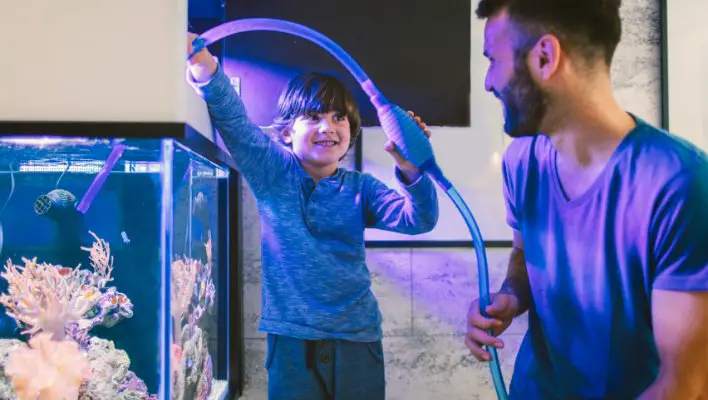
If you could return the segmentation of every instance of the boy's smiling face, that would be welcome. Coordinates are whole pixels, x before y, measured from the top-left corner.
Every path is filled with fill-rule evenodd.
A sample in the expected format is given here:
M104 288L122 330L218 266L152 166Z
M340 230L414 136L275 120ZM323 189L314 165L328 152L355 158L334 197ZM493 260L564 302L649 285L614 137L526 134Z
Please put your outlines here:
M291 145L294 153L303 164L316 168L336 167L349 148L351 137L351 129L348 117L337 111L331 111L323 113L307 113L296 118L289 129L282 132L282 138L285 143Z

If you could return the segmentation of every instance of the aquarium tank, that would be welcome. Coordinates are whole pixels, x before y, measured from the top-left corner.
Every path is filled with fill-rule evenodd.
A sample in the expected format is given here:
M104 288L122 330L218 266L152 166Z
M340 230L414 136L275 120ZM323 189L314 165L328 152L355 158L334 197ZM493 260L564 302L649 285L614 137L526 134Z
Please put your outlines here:
M111 132L95 135L57 135L39 135L35 125L0 123L0 308L0 399L161 399L198 400L235 398L239 392L239 373L242 365L238 278L238 177L227 154L197 133L180 138L161 135L114 136Z

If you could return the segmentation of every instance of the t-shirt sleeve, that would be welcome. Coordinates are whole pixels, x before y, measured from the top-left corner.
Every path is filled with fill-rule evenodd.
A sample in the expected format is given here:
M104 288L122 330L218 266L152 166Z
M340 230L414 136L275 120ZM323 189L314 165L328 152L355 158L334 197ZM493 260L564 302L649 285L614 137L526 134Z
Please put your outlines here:
M674 177L665 187L657 199L651 224L650 236L655 264L653 288L666 290L689 291L708 291L708 164L704 163L698 167L686 170Z
M519 161L515 159L517 152L513 151L511 146L505 153L502 162L503 194L506 210L506 222L514 230L519 231L519 222L515 201L515 190L514 179L516 175L516 169Z

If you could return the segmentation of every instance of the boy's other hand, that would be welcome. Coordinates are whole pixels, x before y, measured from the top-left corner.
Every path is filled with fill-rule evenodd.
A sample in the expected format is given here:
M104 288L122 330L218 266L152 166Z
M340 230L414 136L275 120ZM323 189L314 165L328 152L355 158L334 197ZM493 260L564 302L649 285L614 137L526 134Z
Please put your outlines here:
M396 162L398 167L402 174L404 179L403 183L408 184L415 182L422 173L422 171L403 157L395 148L393 142L389 141L385 144L384 149L389 153L390 153ZM431 136L431 132L427 127L420 117L415 115L412 111L408 111L408 113L418 124L428 138Z
M188 62L189 69L192 76L196 82L207 82L213 77L216 72L218 67L216 61L207 48L204 48L189 59ZM199 36L188 31L187 56L189 56L193 51L193 42Z

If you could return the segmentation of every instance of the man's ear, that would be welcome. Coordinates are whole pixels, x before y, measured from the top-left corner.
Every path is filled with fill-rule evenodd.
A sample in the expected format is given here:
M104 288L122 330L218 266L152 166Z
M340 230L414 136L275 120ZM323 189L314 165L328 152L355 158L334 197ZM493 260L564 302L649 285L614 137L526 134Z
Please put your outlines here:
M548 34L541 37L529 53L527 60L531 74L538 80L545 81L551 78L559 70L560 59L562 55L562 51L560 43L557 37L551 34Z

